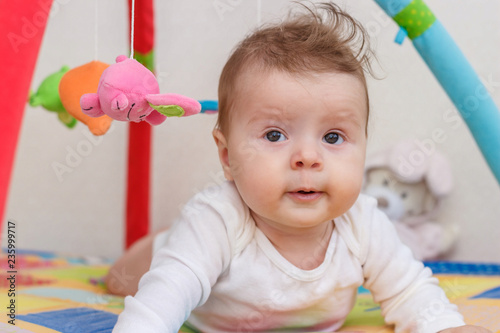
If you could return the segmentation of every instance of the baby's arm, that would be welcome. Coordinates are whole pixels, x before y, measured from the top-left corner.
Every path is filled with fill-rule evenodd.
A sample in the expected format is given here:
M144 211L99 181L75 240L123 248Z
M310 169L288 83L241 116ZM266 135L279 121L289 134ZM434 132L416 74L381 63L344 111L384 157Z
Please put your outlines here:
M194 308L204 303L210 294L211 288L220 274L227 266L230 259L230 247L226 229L218 214L211 207L193 206L189 211L185 210L180 220L174 225L166 242L160 250L154 255L150 270L140 279L138 291L134 297L129 296L125 298L125 309L120 315L113 332L177 332Z
M365 243L371 244L365 250L365 259L363 267L365 279L365 286L372 291L375 301L381 304L382 312L387 323L396 325L396 332L408 331L417 332L430 332L434 333L449 328L465 325L463 318L457 311L457 307L449 302L444 292L438 285L438 280L432 276L430 269L424 267L422 263L413 259L410 249L401 243L392 224L383 213L374 208L371 216L372 220L365 235Z
M163 267L150 270L141 280L138 293L133 297L128 295L125 299L125 309L120 315L113 332L177 332L189 315L190 311L197 306L201 299L202 291L199 283L193 273L186 265L164 265Z

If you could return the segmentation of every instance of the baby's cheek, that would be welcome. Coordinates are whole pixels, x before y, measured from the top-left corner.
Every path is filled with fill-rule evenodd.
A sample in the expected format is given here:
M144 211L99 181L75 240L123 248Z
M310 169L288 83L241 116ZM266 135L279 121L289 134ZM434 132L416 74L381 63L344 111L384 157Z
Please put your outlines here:
M337 207L339 215L345 213L354 204L358 197L361 191L362 186L363 174L363 169L357 170L353 168L341 178L341 183L336 185L337 191L336 196L340 203L338 203Z
M252 181L248 181L251 179L247 178L243 180L241 178L235 183L238 189L238 191L241 197L250 210L254 212L260 216L267 216L268 211L271 207L273 203L269 200L269 196L267 195L265 187L261 186L258 180Z
M357 199L359 195L360 191L355 190L353 186L344 192L344 193L340 202L341 203L337 202L336 209L336 215L339 216L345 213L353 206Z

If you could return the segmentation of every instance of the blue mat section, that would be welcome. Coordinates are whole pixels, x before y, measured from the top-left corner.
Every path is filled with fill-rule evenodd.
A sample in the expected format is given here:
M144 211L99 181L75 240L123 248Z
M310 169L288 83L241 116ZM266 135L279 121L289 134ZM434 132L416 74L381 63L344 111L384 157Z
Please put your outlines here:
M58 257L58 255L57 255L53 252L35 250L17 249L16 247L16 254L29 255L35 255L39 256L44 259L52 259ZM7 253L7 248L3 247L1 249L2 253Z
M89 257L85 256L67 255L46 251L26 249L16 249L16 254L21 255L30 255L37 256L43 259L48 260L57 259L61 258L67 260L71 264L78 264L89 265ZM109 258L99 257L90 257L93 261L94 265L96 260L98 260L103 264L111 264L115 261ZM7 248L1 248L1 253L7 253Z
M473 297L471 298L474 299L486 298L491 299L500 299L500 287L496 287L496 288L491 289L484 292Z
M452 262L447 262L442 261L438 262L425 262L424 264L431 269L434 274L451 274L474 275L485 275L489 276L496 275L500 275L500 264L484 263L474 263Z
M77 308L55 311L43 312L34 314L22 315L18 315L17 318L21 320L49 328L65 333L106 333L111 332L117 320L118 315L103 311L83 307L81 308Z

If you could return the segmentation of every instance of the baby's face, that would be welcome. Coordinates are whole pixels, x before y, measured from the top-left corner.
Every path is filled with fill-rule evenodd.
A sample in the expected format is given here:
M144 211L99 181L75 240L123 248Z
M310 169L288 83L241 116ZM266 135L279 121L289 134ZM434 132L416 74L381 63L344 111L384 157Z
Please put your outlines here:
M303 77L276 71L265 73L246 73L238 83L238 91L228 128L228 132L223 141L218 143L226 178L234 181L242 198L251 209L253 217L259 222L267 223L279 228L302 228L313 227L339 216L347 211L357 199L362 183L366 146L367 103L363 84L355 76L341 73L326 73Z

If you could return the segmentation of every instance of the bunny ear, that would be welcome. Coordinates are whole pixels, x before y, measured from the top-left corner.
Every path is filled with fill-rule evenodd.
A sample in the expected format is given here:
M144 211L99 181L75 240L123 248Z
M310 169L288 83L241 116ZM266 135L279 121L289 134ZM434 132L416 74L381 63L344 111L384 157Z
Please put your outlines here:
M436 197L443 197L449 194L453 187L453 181L452 170L449 161L443 155L438 152L434 152L430 159L428 168L426 176L426 181L428 186L432 193Z
M176 116L179 117L183 116L185 113L184 109L177 105L155 105L151 103L149 103L150 106L161 114L168 117Z

